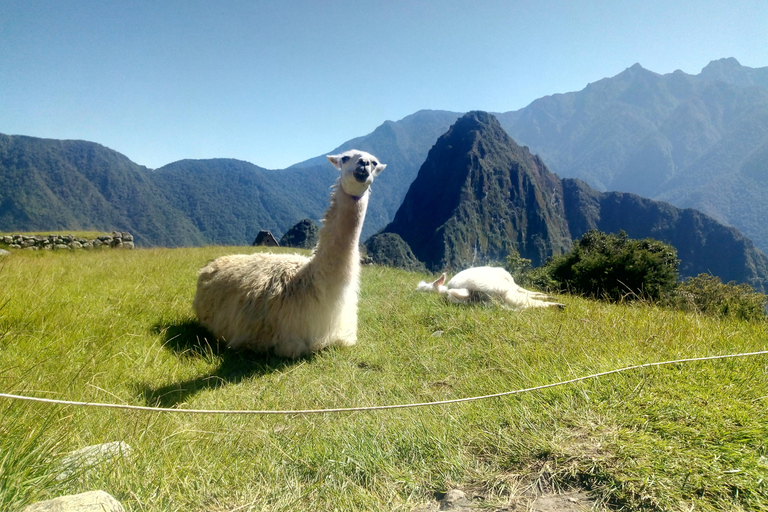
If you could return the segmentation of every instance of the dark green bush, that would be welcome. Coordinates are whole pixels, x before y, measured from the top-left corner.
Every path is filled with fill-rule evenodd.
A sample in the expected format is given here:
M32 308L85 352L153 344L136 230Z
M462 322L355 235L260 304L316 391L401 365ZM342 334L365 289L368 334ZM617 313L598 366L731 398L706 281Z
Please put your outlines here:
M560 291L566 291L590 297L617 301L629 298L639 298L657 301L672 291L676 286L678 262L676 249L670 245L650 238L640 240L630 239L623 230L617 234L608 234L592 229L574 243L573 247L568 253L557 257L547 264L550 275L559 286Z
M723 283L718 277L707 274L701 274L681 282L676 289L665 301L667 305L687 311L693 311L710 316L731 317L747 320L760 320L765 319L765 311L767 300L766 295L755 291L749 284Z
M505 268L514 278L516 283L523 287L535 290L548 292L560 289L558 283L552 279L548 265L534 268L530 259L522 258L518 252L515 251L508 255L505 261Z

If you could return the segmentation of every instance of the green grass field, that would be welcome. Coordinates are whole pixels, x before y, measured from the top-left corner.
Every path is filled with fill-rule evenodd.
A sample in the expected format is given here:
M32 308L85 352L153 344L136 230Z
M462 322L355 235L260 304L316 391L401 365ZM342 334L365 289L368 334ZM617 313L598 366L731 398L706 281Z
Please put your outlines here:
M88 408L0 399L0 510L15 510L29 502L98 489L108 491L130 511L411 511L451 488L472 490L487 510L498 509L525 493L579 489L589 494L598 506L623 510L768 510L768 355L646 368L538 391L479 401L409 409L305 415L202 415ZM637 364L768 349L767 323L716 319L636 304L608 304L566 296L557 297L567 309L512 312L485 305L460 307L414 290L422 275L381 267L363 268L358 345L294 361L224 350L196 324L191 308L197 269L216 256L253 248L211 247L207 248L79 252L16 252L0 260L0 392L58 399L187 409L292 410L371 406L446 400L532 387ZM133 448L132 455L60 479L62 457L79 447L122 440Z

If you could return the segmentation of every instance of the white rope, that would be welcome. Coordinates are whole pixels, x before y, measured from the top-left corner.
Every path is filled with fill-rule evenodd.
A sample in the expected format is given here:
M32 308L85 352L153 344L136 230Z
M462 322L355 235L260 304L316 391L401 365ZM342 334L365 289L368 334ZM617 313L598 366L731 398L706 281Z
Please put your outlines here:
M197 414L242 415L301 415L402 409L441 405L482 400L546 389L636 369L666 365L731 358L764 355L768 354L768 350L754 352L700 357L642 364L606 371L572 379L528 388L487 395L439 401L416 403L374 406L320 409L290 410L217 410L166 408L106 403L72 401L42 398L0 393L0 398L37 402L52 404L155 412Z

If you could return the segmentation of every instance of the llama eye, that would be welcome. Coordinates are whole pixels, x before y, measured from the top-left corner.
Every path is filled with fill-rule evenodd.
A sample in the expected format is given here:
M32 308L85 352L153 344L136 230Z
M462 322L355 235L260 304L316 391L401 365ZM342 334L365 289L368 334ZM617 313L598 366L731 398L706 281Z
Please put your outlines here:
M350 157L348 156L343 156L341 159L342 165L350 160Z
M376 161L374 159L371 163L371 165L374 167L376 167L380 164Z

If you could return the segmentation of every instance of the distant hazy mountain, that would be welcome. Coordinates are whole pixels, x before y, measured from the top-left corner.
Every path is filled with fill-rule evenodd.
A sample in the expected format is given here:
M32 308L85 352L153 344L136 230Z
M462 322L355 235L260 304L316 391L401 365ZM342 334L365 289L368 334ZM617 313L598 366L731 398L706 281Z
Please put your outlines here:
M560 176L579 178L598 189L631 192L647 197L668 201L680 207L696 208L727 224L737 227L764 250L768 250L768 143L768 68L755 69L742 66L733 58L711 62L699 75L689 75L682 72L660 75L644 69L638 64L613 77L590 84L582 91L543 97L523 109L498 115L500 123L514 139L529 146Z
M644 69L638 64L613 77L600 80L580 91L543 97L518 111L495 114L506 131L521 144L526 145L560 176L582 179L600 191L624 191L700 210L725 224L735 226L764 251L768 251L768 178L768 68L748 68L732 58L712 62L697 75L689 75L681 71L660 75ZM366 235L382 227L392 218L432 144L461 114L441 111L420 111L398 122L387 122L370 134L350 141L339 148L361 147L392 163L377 184L366 226Z
M571 241L593 228L612 233L623 229L632 238L652 237L675 245L681 260L680 273L686 277L708 271L726 281L747 282L762 290L768 283L768 258L737 230L723 225L698 211L682 209L627 193L603 193L593 189L583 181L560 178L548 170L541 159L513 141L493 116L483 112L471 112L458 120L435 144L406 195L392 222L382 232L396 234L409 245L415 256L433 270L459 269L492 261L501 261L514 249L539 266L548 257L562 253L570 247Z

